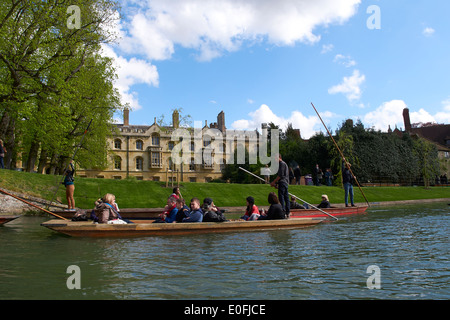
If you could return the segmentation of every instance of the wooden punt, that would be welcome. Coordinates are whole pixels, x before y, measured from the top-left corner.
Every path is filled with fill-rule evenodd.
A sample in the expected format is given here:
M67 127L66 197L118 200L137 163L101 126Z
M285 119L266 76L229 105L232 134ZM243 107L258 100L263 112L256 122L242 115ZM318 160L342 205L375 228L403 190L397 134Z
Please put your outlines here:
M125 219L135 220L156 219L163 212L163 208L125 208L120 210L121 216ZM347 215L360 214L365 212L368 207L366 206L360 206L356 207L340 207L326 208L322 210L336 217ZM311 217L318 218L328 218L330 217L316 209L291 209L291 218L307 218ZM52 212L70 220L74 215L75 211L69 211L57 210ZM227 208L226 213L240 213L244 214L245 209L239 208ZM92 209L84 210L89 215Z
M354 207L339 207L325 208L321 208L321 210L335 217L345 216L350 215L366 213L365 212L369 206L356 206ZM329 216L320 211L316 209L295 209L291 211L290 218L329 218Z
M171 235L178 235L243 231L252 231L276 229L288 229L308 227L313 226L323 221L323 219L317 218L290 218L292 219L274 220L244 221L210 222L188 223L153 223L146 220L135 220L130 224L98 224L88 221L77 222L59 219L50 220L40 225L55 231L74 237L133 237L148 236Z
M7 223L20 217L21 216L7 215L0 215L0 225L6 224Z

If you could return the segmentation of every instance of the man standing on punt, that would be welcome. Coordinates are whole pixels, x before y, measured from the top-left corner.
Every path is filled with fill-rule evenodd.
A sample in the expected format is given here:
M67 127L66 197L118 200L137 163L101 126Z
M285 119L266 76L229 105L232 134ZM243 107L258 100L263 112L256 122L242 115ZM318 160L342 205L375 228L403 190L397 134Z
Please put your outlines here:
M282 159L281 153L279 155L279 167L277 177L272 181L271 186L274 187L278 184L278 196L281 206L282 206L287 218L289 218L290 210L289 193L288 189L289 183L289 170L288 166Z

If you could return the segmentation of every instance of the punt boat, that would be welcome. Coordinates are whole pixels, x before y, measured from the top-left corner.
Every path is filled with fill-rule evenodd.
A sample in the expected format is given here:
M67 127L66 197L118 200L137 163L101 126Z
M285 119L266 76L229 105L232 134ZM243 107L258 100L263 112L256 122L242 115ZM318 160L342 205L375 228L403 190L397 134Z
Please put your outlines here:
M134 219L138 220L155 219L163 212L164 208L125 208L120 210L120 215L125 219L133 220ZM359 214L363 213L367 210L368 206L358 206L356 207L341 207L323 208L320 209L336 217L347 215ZM309 218L313 217L316 218L321 217L319 218L330 217L316 209L291 209L291 218ZM70 219L74 216L75 212L71 211L58 210L52 212L64 218ZM240 213L244 214L246 208L227 208L226 213ZM89 217L92 209L91 209L84 210ZM269 208L265 208L266 212Z
M10 215L0 215L0 225L6 224L7 223L20 217L18 214L18 216Z
M147 236L170 235L178 235L245 231L269 230L302 228L316 225L324 220L320 218L292 218L280 220L237 221L215 222L181 223L154 223L148 220L130 220L134 223L124 224L100 224L89 221L74 221L58 219L53 219L43 223L41 225L54 231L75 237L134 237Z
M349 215L362 214L367 210L368 206L357 206L353 207L341 207L321 208L321 210L335 217L345 216ZM290 216L293 218L307 218L305 217L314 218L328 218L328 215L316 209L292 209Z

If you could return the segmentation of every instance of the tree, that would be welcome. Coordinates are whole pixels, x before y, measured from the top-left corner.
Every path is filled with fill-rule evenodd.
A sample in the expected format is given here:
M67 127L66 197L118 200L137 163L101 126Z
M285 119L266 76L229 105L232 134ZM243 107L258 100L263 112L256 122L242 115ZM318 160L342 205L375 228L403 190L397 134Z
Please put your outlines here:
M110 123L115 110L119 108L118 95L112 84L115 74L110 60L99 55L100 44L112 41L114 37L108 25L114 21L117 6L113 1L101 0L74 1L70 3L80 8L82 25L78 28L69 28L67 24L68 16L67 10L68 4L55 0L43 1L19 0L0 3L0 109L1 121L0 136L5 138L8 148L9 164L16 154L21 154L27 170L31 172L39 158L39 168L42 169L47 157L52 158L52 163L59 166L71 155L76 144L90 120L94 118L93 129L79 154L78 163L97 165L104 163L101 154L105 154L106 134L110 132ZM15 134L6 134L7 130Z
M418 158L419 170L424 182L426 188L430 186L430 182L433 178L439 174L439 165L437 153L438 153L436 146L433 144L420 137L414 140L413 148L414 152Z

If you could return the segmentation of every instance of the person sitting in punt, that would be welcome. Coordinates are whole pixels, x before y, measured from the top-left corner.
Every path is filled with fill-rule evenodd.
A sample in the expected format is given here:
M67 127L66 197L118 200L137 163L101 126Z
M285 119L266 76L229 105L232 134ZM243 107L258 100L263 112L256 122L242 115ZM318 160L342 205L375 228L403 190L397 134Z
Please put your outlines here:
M258 219L259 220L267 220L284 219L286 218L285 211L284 213L283 208L280 203L277 196L274 192L270 192L268 196L268 201L270 205L269 209L268 209L267 213L263 213Z
M260 216L259 210L257 206L253 203L255 203L254 197L250 196L246 198L247 206L245 214L240 218L247 221L249 221L258 220L258 219Z
M166 208L159 218L154 221L156 223L172 223L177 220L176 219L177 214L178 210L176 204L176 200L178 200L174 197L172 196L167 199L167 204Z
M306 209L304 205L302 205L297 202L296 203L296 198L292 196L291 195L290 208L293 209Z
M320 208L331 208L331 204L330 203L327 195L325 193L323 196L322 194L322 199L321 203L316 207Z
M123 220L119 213L118 205L115 202L115 197L113 194L107 193L102 199L98 199L95 203L95 208L92 216L91 217L94 221L99 223L118 224L124 224L129 223L125 220Z
M195 197L191 199L190 206L191 210L188 216L187 217L182 219L182 222L202 222L203 218L203 213L200 207L200 200L197 198Z
M222 222L227 220L223 214L222 211L217 208L214 204L213 200L210 198L205 198L203 202L203 204L202 209L204 214L203 218L203 222Z
M188 206L187 207L183 198L178 198L176 201L176 206L178 210L175 221L178 222L182 222L183 219L189 216L190 210Z

